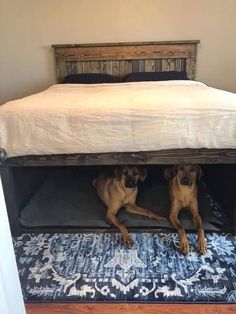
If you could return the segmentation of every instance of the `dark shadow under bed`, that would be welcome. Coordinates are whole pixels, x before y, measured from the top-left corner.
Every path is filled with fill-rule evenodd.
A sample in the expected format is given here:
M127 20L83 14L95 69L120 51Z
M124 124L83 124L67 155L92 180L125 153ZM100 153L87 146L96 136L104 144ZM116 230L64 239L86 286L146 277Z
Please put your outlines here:
M69 228L107 230L112 228L104 220L106 208L97 196L95 191L91 183L95 173L89 169L69 167L54 169L22 210L20 214L20 221L23 227L28 228L64 227ZM145 208L150 209L168 218L169 208L168 186L162 175L163 168L154 169L150 168L147 180L139 185L139 191L137 204ZM200 213L203 220L203 226L206 231L220 231L225 222L226 218L220 207L207 192L204 182L199 182L199 201ZM122 208L118 215L119 219L124 222L127 227L134 229L138 229L173 228L168 221L163 222L158 222L145 217L128 213ZM195 230L190 213L186 211L181 213L180 219L185 229L190 230Z

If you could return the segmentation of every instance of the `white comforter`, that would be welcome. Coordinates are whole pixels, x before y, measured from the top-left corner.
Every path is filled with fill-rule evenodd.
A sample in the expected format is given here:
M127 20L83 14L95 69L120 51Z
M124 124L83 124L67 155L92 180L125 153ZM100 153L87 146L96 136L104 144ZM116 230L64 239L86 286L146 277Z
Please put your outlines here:
M164 82L147 82L112 84L101 84L87 85L79 84L55 85L40 93L18 100L7 103L0 107L0 147L5 149L9 157L23 155L89 153L112 152L131 152L183 148L236 148L236 94L211 88L200 82L188 81L168 81Z

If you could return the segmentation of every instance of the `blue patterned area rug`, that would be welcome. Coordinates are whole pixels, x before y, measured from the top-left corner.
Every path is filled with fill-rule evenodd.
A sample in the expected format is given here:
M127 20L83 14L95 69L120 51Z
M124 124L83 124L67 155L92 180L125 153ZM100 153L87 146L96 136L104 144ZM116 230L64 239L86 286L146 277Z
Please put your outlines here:
M196 252L196 245L197 239L195 234L188 234L191 246L191 250L188 256L182 255L179 251L179 240L176 233L160 232L158 233L132 233L134 244L130 249L121 245L121 238L119 233L59 234L25 234L14 239L14 244L24 298L26 302L56 302L98 302L102 301L123 302L196 302L204 303L215 302L221 302L236 303L236 236L212 233L207 235L208 252L203 256Z

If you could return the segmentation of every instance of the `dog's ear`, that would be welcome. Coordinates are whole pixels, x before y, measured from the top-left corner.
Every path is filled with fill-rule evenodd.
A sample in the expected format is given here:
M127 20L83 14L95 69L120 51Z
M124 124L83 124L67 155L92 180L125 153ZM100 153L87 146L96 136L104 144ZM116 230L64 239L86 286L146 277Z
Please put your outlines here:
M115 177L117 177L120 181L122 177L122 167L117 167L113 169Z
M182 167L179 165L175 165L172 167L173 171L172 169L173 173L173 177L177 175L179 167Z
M197 165L196 166L198 179L200 180L203 174L201 166Z
M146 179L147 175L147 169L144 167L139 167L139 179L140 181L144 181Z
M177 166L171 166L173 167L169 167L164 170L164 178L167 180L169 180L174 177L177 173Z

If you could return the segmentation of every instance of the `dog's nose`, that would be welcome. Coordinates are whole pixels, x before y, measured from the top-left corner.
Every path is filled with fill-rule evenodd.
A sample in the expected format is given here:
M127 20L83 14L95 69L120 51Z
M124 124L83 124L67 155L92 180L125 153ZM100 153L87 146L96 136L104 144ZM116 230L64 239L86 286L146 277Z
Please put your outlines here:
M135 181L132 179L127 179L125 183L125 185L127 188L131 188L135 187Z
M182 184L187 185L188 185L190 181L188 177L189 176L184 176L182 179Z

